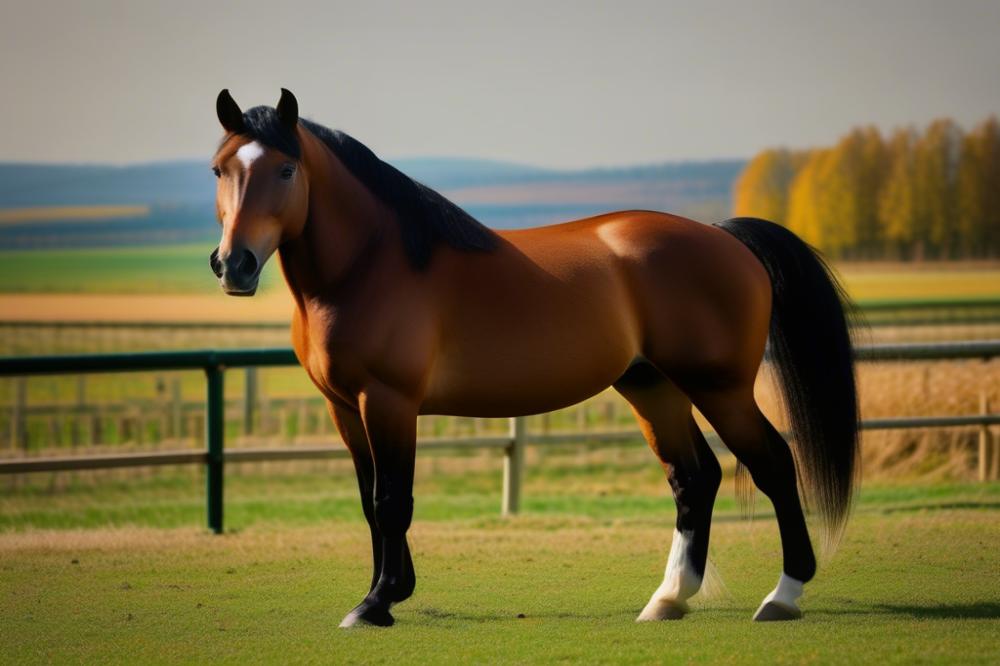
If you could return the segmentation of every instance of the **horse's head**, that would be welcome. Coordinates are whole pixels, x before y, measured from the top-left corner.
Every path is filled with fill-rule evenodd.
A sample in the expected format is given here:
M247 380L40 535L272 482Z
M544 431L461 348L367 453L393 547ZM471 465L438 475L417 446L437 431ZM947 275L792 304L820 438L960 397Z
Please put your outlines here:
M287 90L283 89L277 108L258 106L243 113L227 90L222 90L217 99L218 118L227 133L211 164L217 179L217 215L222 228L221 244L210 254L210 265L226 294L248 296L255 294L262 267L279 245L301 233L308 212L308 181L300 160L301 150L297 134L298 108L296 98Z

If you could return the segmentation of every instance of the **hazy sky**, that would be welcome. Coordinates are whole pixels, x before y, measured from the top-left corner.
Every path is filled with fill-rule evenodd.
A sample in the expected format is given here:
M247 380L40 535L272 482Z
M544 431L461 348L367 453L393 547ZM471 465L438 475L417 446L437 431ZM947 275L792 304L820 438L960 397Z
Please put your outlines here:
M944 0L736 2L455 2L289 1L243 2L60 2L3 0L0 10L0 160L126 162L209 156L220 136L213 103L220 88L229 87L240 105L275 104L281 85L296 92L303 116L346 130L386 157L445 155L488 157L549 166L572 167L749 155L767 145L811 145L830 142L854 124L872 122L886 129L948 114L967 126L1000 109L1000 0Z

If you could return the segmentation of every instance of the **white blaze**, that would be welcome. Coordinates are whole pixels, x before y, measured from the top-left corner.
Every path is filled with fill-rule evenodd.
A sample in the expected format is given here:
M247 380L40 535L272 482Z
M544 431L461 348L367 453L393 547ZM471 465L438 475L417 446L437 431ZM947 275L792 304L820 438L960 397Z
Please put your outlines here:
M244 168L249 169L252 163L257 159L264 154L264 149L258 142L254 141L241 146L236 152L236 156L244 166Z

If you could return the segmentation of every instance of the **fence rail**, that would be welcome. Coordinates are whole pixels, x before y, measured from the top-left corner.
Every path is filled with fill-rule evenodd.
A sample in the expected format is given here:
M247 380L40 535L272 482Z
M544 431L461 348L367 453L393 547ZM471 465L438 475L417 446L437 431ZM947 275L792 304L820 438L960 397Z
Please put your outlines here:
M348 457L345 447L313 447L224 450L224 374L226 369L286 366L298 364L291 348L262 349L206 350L0 358L0 376L19 376L133 371L204 370L206 380L205 450L93 456L53 457L0 461L0 474L167 465L202 464L206 466L207 527L219 534L223 529L223 487L225 463ZM608 443L634 440L642 436L637 429L612 431L530 434L525 417L513 417L507 435L419 439L419 450L467 448L504 450L502 514L514 514L519 510L525 446L567 443ZM984 395L979 415L870 419L862 423L863 429L880 429L979 426L979 474L981 479L996 478L1000 460L988 426L1000 424L1000 413L992 413ZM953 343L872 345L856 348L857 361L891 362L978 359L987 360L1000 356L1000 340ZM705 433L713 447L722 450L714 433Z

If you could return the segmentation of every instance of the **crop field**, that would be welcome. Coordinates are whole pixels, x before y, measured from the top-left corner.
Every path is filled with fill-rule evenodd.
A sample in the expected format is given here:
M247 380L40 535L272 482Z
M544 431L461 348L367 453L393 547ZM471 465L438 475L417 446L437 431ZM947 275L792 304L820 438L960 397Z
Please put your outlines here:
M179 661L242 663L249 661L381 663L521 663L548 660L632 663L706 661L741 663L995 663L1000 640L1000 485L870 485L863 490L842 546L807 588L802 622L761 625L749 621L760 599L772 588L781 567L778 534L767 500L758 496L754 521L740 520L728 480L717 503L710 553L726 587L720 595L696 601L694 612L678 623L635 624L633 620L661 578L674 516L667 485L648 451L603 452L581 461L579 453L550 454L543 465L529 468L522 516L498 519L499 475L496 463L459 471L442 459L423 457L416 479L416 519L410 536L419 579L415 596L394 609L398 624L392 629L337 630L338 621L362 596L369 574L367 534L347 463L326 463L323 470L228 475L227 490L228 534L217 538L202 530L202 478L185 470L170 477L122 480L109 471L98 490L89 484L71 485L53 494L42 479L6 491L0 504L0 610L4 618L0 647L9 663Z

